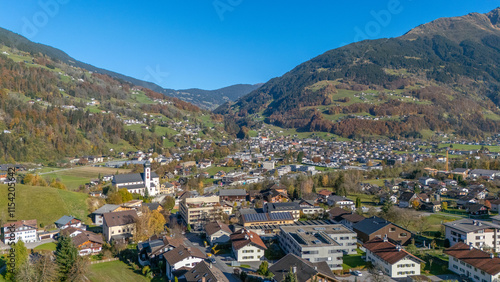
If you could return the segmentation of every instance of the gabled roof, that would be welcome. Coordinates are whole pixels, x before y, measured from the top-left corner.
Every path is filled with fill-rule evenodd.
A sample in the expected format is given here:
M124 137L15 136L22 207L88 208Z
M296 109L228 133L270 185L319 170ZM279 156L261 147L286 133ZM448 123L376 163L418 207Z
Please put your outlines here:
M246 190L244 189L222 189L218 191L219 196L246 196L247 194Z
M493 254L488 253L475 248L471 247L466 244L462 242L458 242L452 247L443 252L448 255L458 259L491 275L497 275L500 271L500 258L492 256Z
M361 215L354 213L350 214L346 214L339 216L343 219L352 223L357 223L365 219L365 217Z
M35 219L31 220L22 220L15 222L10 222L3 225L4 229L6 227L11 227L9 226L14 225L16 229L17 229L24 226L25 227L31 227L29 228L37 229L37 220ZM6 232L10 232L10 230L9 230Z
M382 218L381 218L375 216L368 218L367 218L357 223L353 226L353 229L357 230L363 233L368 235L373 233L388 225L392 224L392 223Z
M173 265L189 257L195 257L203 259L205 258L205 254L201 252L198 248L188 248L183 245L180 245L180 246L169 251L163 254L164 257L170 265Z
M307 281L315 276L315 275L320 274L329 278L333 280L337 281L334 276L327 263L325 262L312 263L293 254L289 253L274 264L268 269L275 275L274 278L277 281L283 281L285 277L290 270L295 268L298 281Z
M212 222L205 225L205 229L207 236L210 236L215 233L221 230L227 233L228 235L232 233L232 232L227 224L225 224L219 221L215 221L217 222Z
M225 276L222 271L217 268L218 267L213 267L204 261L202 261L195 266L184 274L186 282L197 282L204 278L206 282L230 282Z
M232 243L233 249L237 250L242 248L243 247L248 245L251 244L255 246L264 250L267 249L267 248L261 238L255 233L244 228L237 231L230 235L230 239Z
M300 210L300 206L298 203L292 202L287 202L283 203L266 203L268 211L283 211L296 210Z
M65 216L63 216L54 223L58 226L63 226L67 224L73 220L74 219L76 219L75 217L71 216L63 215ZM82 221L78 219L77 219L78 221Z
M127 210L125 211L106 213L103 214L104 219L104 223L109 227L125 225L133 223L135 223L138 218L137 214L135 210Z
M397 248L395 245L380 238L374 238L363 245L365 248L384 261L392 265L405 258L409 257L415 261L422 262L422 260L414 256L406 251L401 247Z
M343 209L339 207L332 207L329 212L332 218L333 219L337 220L336 217L339 217L346 214L350 214L350 212Z
M404 194L403 192L399 198L399 201L409 202L415 195L415 193L411 192L404 192Z
M77 246L79 246L83 244L88 241L92 242L93 243L103 244L104 243L102 239L101 235L88 231L83 231L83 232L71 238L73 243Z
M101 214L111 212L119 208L121 206L119 205L109 204L105 204L105 205L94 211L92 214Z
M345 197L336 195L333 195L329 197L328 200L331 201L337 202L342 201L346 201L353 202L353 201Z
M117 184L127 183L134 182L142 182L144 181L142 178L140 173L135 173L131 174L120 174L114 175L114 177L113 182Z
M161 207L160 203L142 203L143 208L144 207L146 207L151 211L158 210L159 207Z

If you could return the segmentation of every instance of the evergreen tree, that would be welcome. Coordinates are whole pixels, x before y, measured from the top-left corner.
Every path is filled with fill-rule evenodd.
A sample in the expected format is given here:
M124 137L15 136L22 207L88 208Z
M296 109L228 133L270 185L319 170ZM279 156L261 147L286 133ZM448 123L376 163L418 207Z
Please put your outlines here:
M294 274L291 266L290 269L286 276L285 277L284 282L298 282L298 279L295 273Z
M61 236L59 239L55 254L56 254L56 262L59 268L59 272L62 280L64 281L68 279L71 271L72 271L73 266L78 258L78 250L71 240L70 236Z
M357 208L361 207L361 200L358 196L356 199L355 206Z

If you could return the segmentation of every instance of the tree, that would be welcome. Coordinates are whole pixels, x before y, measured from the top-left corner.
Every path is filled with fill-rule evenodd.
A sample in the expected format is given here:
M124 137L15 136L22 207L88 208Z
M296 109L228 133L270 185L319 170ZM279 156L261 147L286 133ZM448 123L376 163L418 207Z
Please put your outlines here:
M56 262L58 266L60 276L62 281L68 280L73 267L78 257L78 250L72 242L70 237L64 235L59 238L55 253L56 255Z
M298 153L297 157L297 161L299 164L302 163L302 160L304 156L304 151L303 153L302 151Z
M38 280L36 276L36 274L32 266L29 262L26 262L20 266L15 275L15 279L12 281L49 281L47 280Z
M163 207L167 210L169 211L173 209L175 205L175 198L171 196L166 196L163 203Z
M41 256L37 261L34 266L37 278L37 281L55 281L57 278L57 267L56 263L52 260L52 253L42 254Z
M260 265L257 271L258 274L263 276L268 277L270 276L270 272L268 268L269 266L267 261L263 261Z
M119 189L118 192L121 195L122 199L122 203L125 203L132 200L133 199L133 195L125 188L121 188L123 189Z
M110 192L106 200L108 204L114 204L119 205L123 203L122 196L120 193L116 192Z
M90 264L88 258L80 256L78 256L72 266L68 274L68 281L73 281L77 282L81 281L85 281L89 280L84 276L88 273L89 265Z
M428 220L427 221L427 217L422 216L416 221L415 225L420 234L421 234L428 230L430 227L431 226Z
M361 203L362 205L361 200L358 196L356 199L355 206L357 208L361 207Z
M292 267L290 267L290 269L288 273L287 273L285 277L284 282L298 282L298 279L296 275L293 271Z
M323 174L321 178L321 183L323 187L324 187L328 186L329 180L328 176L327 174Z
M138 219L136 223L136 231L134 234L134 240L138 242L146 240L155 234L159 234L163 230L166 223L165 217L157 210L151 211L147 208L143 208L141 214Z
M448 208L448 202L443 201L441 204L441 208L444 210L447 210Z
M412 205L415 210L418 210L420 206L420 201L417 199L416 199L412 201Z
M14 252L13 254L15 255L14 260L14 264L7 264L7 269L6 280L13 280L16 276L24 264L28 264L29 253L23 241L19 240L13 246Z

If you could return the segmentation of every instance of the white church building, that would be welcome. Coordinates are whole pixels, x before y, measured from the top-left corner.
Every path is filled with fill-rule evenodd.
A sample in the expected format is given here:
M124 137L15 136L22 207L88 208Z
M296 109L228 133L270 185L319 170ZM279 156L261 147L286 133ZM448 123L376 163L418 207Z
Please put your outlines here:
M119 189L125 188L131 193L135 193L139 194L143 196L146 194L146 189L149 196L155 196L160 192L160 187L159 176L155 172L151 172L151 164L148 160L144 164L144 173L124 174L118 174L113 176L112 185L116 186Z

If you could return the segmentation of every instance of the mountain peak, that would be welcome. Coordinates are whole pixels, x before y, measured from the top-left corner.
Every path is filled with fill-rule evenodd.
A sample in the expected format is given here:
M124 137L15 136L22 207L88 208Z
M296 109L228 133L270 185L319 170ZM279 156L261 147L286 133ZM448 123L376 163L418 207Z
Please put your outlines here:
M500 27L500 7L494 9L485 15L491 20L492 25L499 27Z

